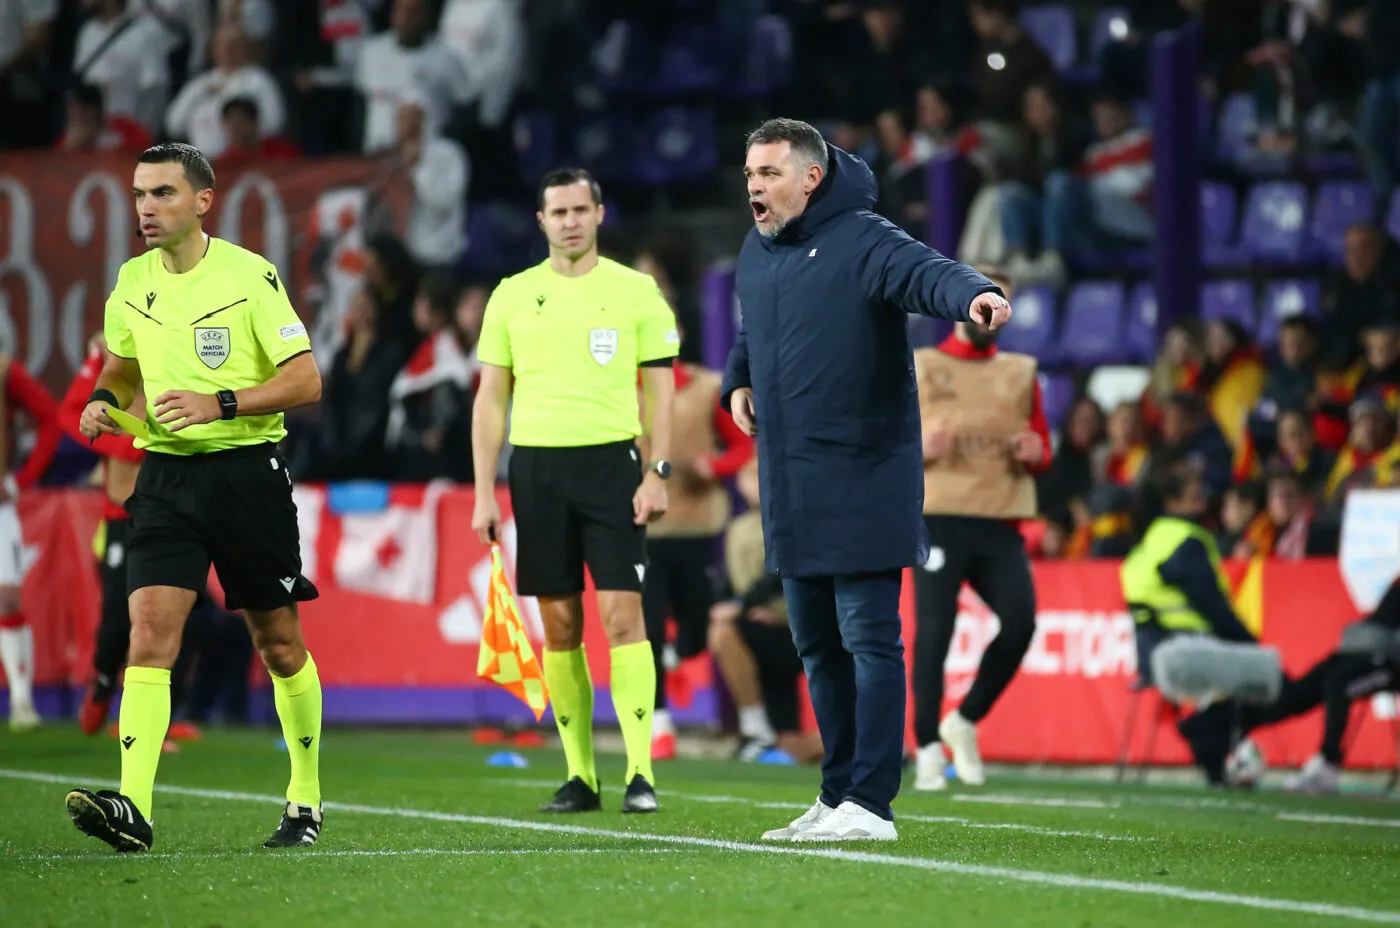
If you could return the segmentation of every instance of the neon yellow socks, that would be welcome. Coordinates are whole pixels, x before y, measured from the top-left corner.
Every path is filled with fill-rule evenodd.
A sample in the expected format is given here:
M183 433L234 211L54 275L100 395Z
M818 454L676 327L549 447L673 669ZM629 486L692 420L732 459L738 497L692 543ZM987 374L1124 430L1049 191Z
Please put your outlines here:
M628 762L627 784L638 774L655 786L651 762L652 716L655 702L657 681L652 645L647 641L611 648L611 692L626 750Z
M592 737L593 691L584 647L563 651L543 650L543 671L565 755L570 779L576 776L592 789L598 789Z
M165 736L169 727L171 708L170 683L171 671L167 669L131 666L126 669L119 713L119 735L122 759L120 792L131 800L148 821L152 820L154 782Z
M271 674L275 705L291 761L291 776L286 796L289 802L320 809L321 793L319 778L319 754L322 724L322 691L315 663L308 652L306 664L296 673L284 679Z

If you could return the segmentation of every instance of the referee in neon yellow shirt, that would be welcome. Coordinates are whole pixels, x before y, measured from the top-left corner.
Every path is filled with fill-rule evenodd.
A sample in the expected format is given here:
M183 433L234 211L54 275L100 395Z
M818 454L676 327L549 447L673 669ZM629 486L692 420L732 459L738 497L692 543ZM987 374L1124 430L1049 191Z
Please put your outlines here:
M118 430L109 410L129 408L143 382L148 408L135 412L149 434L135 443L148 452L126 507L133 520L126 562L131 634L119 719L121 782L119 791L75 789L66 796L67 811L79 830L122 851L147 851L153 845L153 786L170 715L170 670L180 647L184 623L213 563L231 610L243 609L257 649L272 676L275 704L291 758L291 777L281 823L263 847L305 847L316 843L323 822L318 768L322 698L318 673L302 639L296 603L317 597L316 588L301 575L300 544L291 478L276 445L285 435L282 411L318 401L322 385L307 334L274 267L262 257L204 232L201 224L213 201L214 175L206 158L193 146L173 142L149 148L138 157L132 188L140 232L150 250L123 264L105 309L106 362L79 425L88 438Z
M650 758L652 714L657 680L640 604L646 569L645 525L666 512L674 357L680 347L673 314L652 278L598 255L596 234L604 214L599 185L585 170L565 168L547 174L539 187L537 218L549 244L548 260L500 283L488 302L477 350L483 369L473 411L473 444L476 496L473 526L484 542L499 532L501 517L492 489L511 408L509 482L517 534L517 592L538 598L546 639L542 665L568 766L568 778L542 812L583 812L602 808L592 741L593 690L582 642L584 565L593 578L599 611L611 648L611 690L628 757L623 812L652 812L658 809ZM642 434L637 387L639 369L645 398L649 460L643 460L636 441Z

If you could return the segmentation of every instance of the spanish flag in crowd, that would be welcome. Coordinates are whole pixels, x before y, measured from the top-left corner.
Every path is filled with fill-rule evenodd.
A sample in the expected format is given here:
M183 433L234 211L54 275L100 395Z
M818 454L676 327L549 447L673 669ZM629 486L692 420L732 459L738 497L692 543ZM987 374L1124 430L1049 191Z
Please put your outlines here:
M482 627L477 673L479 677L503 687L526 703L539 721L549 703L541 666L533 653L513 591L505 571L499 543L492 543L492 567L486 611Z
M1233 588L1233 605L1237 615L1244 627L1257 637L1261 636L1264 622L1263 607L1263 574L1266 557L1261 554L1250 559L1242 575Z

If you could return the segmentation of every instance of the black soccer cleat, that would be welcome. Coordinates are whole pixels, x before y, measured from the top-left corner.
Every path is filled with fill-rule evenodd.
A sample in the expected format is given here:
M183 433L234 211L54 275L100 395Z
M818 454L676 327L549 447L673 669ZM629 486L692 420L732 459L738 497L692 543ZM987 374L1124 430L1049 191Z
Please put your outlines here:
M659 805L655 791L651 784L640 773L633 777L627 788L621 810L625 813L654 813L658 811Z
M81 832L104 842L119 852L148 852L153 844L153 831L151 823L146 820L128 797L112 790L91 791L79 788L67 793L66 806L70 819Z
M602 807L600 794L601 782L597 791L591 788L579 777L575 776L566 782L555 794L551 801L541 806L539 811L549 813L573 813L601 811Z
M323 825L323 812L313 807L288 802L277 830L263 843L262 848L310 847L316 844Z

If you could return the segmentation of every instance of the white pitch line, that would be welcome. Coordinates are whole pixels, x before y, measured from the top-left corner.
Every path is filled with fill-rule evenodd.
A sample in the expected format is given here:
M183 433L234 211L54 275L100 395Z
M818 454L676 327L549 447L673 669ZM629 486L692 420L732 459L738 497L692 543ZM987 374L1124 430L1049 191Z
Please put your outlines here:
M1054 797L1046 798L1026 797L1010 795L984 794L954 794L951 798L957 802L1054 807L1096 809L1118 809L1118 803L1100 800L1065 798Z
M534 849L453 849L447 848L335 850L300 850L291 854L260 851L190 852L158 852L129 856L124 859L222 859L303 860L324 857L496 856L526 856L564 854L610 854L660 855L683 852L678 848L574 848L563 847ZM17 862L77 861L111 861L109 854L55 854L7 856L7 860Z
M447 822L544 833L647 842L686 848L709 849L769 855L787 855L885 867L900 867L1071 890L1080 889L1215 904L1384 924L1400 924L1400 912L1194 889L1166 884L1098 878L899 855L796 845L747 843L689 836L612 830L490 816L479 816L400 808L335 803L326 805L330 810L371 815ZM284 805L284 797L161 785L160 793L210 799L257 802L267 805ZM69 784L84 778L31 771L0 769L0 777L38 782ZM90 783L112 786L116 782L86 780Z
M1047 837L1082 838L1114 842L1131 842L1152 841L1156 839L1142 836L1109 834L1104 832L1058 829L1021 823L981 822L958 816L932 816L899 812L896 817L898 822L911 821L925 823L959 825L970 829L1015 831ZM802 811L809 809L810 804L751 800L747 798L725 795L677 793L669 790L663 790L660 797L664 800L675 799L716 804L740 804L751 808ZM506 778L486 778L484 782L524 787L552 787L556 785L553 781L517 780Z
M1277 818L1281 820L1315 823L1353 825L1379 827L1400 828L1400 818L1373 818L1338 815L1298 813L1278 813Z

